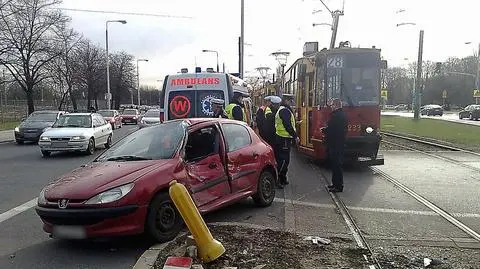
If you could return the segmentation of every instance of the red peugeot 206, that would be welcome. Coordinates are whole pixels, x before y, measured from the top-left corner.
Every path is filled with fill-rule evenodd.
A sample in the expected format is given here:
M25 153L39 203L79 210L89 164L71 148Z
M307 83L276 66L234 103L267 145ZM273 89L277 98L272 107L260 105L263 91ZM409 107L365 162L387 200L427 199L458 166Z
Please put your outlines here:
M36 211L44 223L43 230L57 238L78 239L86 238L135 234L145 232L161 242L173 239L183 227L183 222L168 194L169 182L174 179L184 184L190 192L195 203L202 214L224 207L240 200L251 196L256 204L263 206L269 206L274 200L277 175L274 154L270 146L264 144L251 128L242 122L223 119L189 119L171 121L139 130L125 137L103 153L92 162L64 175L44 188L39 195Z

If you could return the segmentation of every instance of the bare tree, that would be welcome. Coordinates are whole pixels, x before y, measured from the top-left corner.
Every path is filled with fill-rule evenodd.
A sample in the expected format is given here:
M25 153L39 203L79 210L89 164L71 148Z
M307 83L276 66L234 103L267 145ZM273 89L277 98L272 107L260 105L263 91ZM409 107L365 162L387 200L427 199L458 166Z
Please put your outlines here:
M124 100L129 100L130 91L135 89L136 76L135 75L135 65L133 64L134 56L128 54L124 52L120 52L111 56L112 59L111 64L111 70L110 68L111 75L112 95L114 103L112 105L115 109L119 109L120 103Z
M2 47L6 48L3 54L0 64L5 66L26 94L29 114L34 111L34 94L35 86L50 76L45 66L59 55L53 48L57 40L53 30L59 25L63 25L69 19L59 11L51 8L59 4L61 0L12 0L4 4L0 12L0 36L2 36Z
M104 50L93 44L88 40L84 40L78 43L78 47L75 51L75 57L70 60L75 62L74 68L75 77L79 84L79 86L87 90L87 106L88 108L92 106L91 101L95 98L95 102L100 91L103 87L105 79L105 75ZM96 109L99 106L95 103ZM74 101L72 98L72 104Z
M49 66L52 78L60 88L61 98L58 109L61 110L63 105L67 99L68 96L71 100L74 111L78 109L76 99L73 93L74 86L77 82L76 78L77 66L78 66L73 55L78 48L78 45L83 39L80 34L69 28L68 28L66 24L57 28L56 34L58 37L59 41L56 45L55 49L57 54L59 55Z

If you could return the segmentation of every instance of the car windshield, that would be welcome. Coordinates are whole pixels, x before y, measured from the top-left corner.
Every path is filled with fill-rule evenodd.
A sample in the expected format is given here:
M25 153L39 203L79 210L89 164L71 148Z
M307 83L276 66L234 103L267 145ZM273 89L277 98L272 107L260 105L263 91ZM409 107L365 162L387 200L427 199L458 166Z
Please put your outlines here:
M127 109L123 111L123 114L126 115L136 115L137 113L137 111L135 110L129 109Z
M170 159L174 156L185 136L187 126L185 122L179 121L173 121L149 128L141 129L127 136L117 143L111 148L102 154L96 161L124 161L147 160Z
M114 111L106 110L101 110L97 112L102 115L104 117L113 117L114 115Z
M150 110L146 112L144 116L147 117L159 117L160 113L160 111L158 110Z
M25 120L28 122L55 122L57 118L57 114L56 112L48 113L42 112L40 113L33 113Z
M92 123L91 116L89 115L71 115L66 114L68 115L63 115L57 120L53 126L53 128L61 128L65 127L78 128L90 128L92 127Z

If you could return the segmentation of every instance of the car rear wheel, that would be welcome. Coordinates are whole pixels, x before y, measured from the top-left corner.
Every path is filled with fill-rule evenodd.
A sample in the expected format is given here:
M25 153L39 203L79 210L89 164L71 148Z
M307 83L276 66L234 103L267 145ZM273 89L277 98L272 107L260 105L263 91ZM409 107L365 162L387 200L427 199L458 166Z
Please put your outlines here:
M41 152L44 157L47 157L51 156L51 152L50 151L42 150Z
M93 138L90 138L88 146L85 153L88 155L93 155L95 150L95 142Z
M104 146L105 146L106 149L110 148L112 144L112 135L108 135L110 136L107 138L107 141Z
M16 140L16 143L20 145L24 143L24 141L20 140Z
M256 204L263 207L271 205L275 197L275 189L276 187L275 178L271 172L267 171L263 171L260 176L258 181L257 188L257 193L252 196L253 199Z
M173 202L169 197L168 193L160 193L155 196L150 205L146 221L146 230L148 234L156 240L160 242L164 242L173 240L176 237L183 227L183 222L182 218L180 214L177 210Z

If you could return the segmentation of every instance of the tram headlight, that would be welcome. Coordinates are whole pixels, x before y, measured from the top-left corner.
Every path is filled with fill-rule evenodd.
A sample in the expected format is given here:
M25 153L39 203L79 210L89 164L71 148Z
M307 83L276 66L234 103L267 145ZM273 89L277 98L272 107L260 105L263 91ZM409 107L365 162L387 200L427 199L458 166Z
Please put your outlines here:
M368 127L365 129L366 133L370 134L375 130L371 127Z

